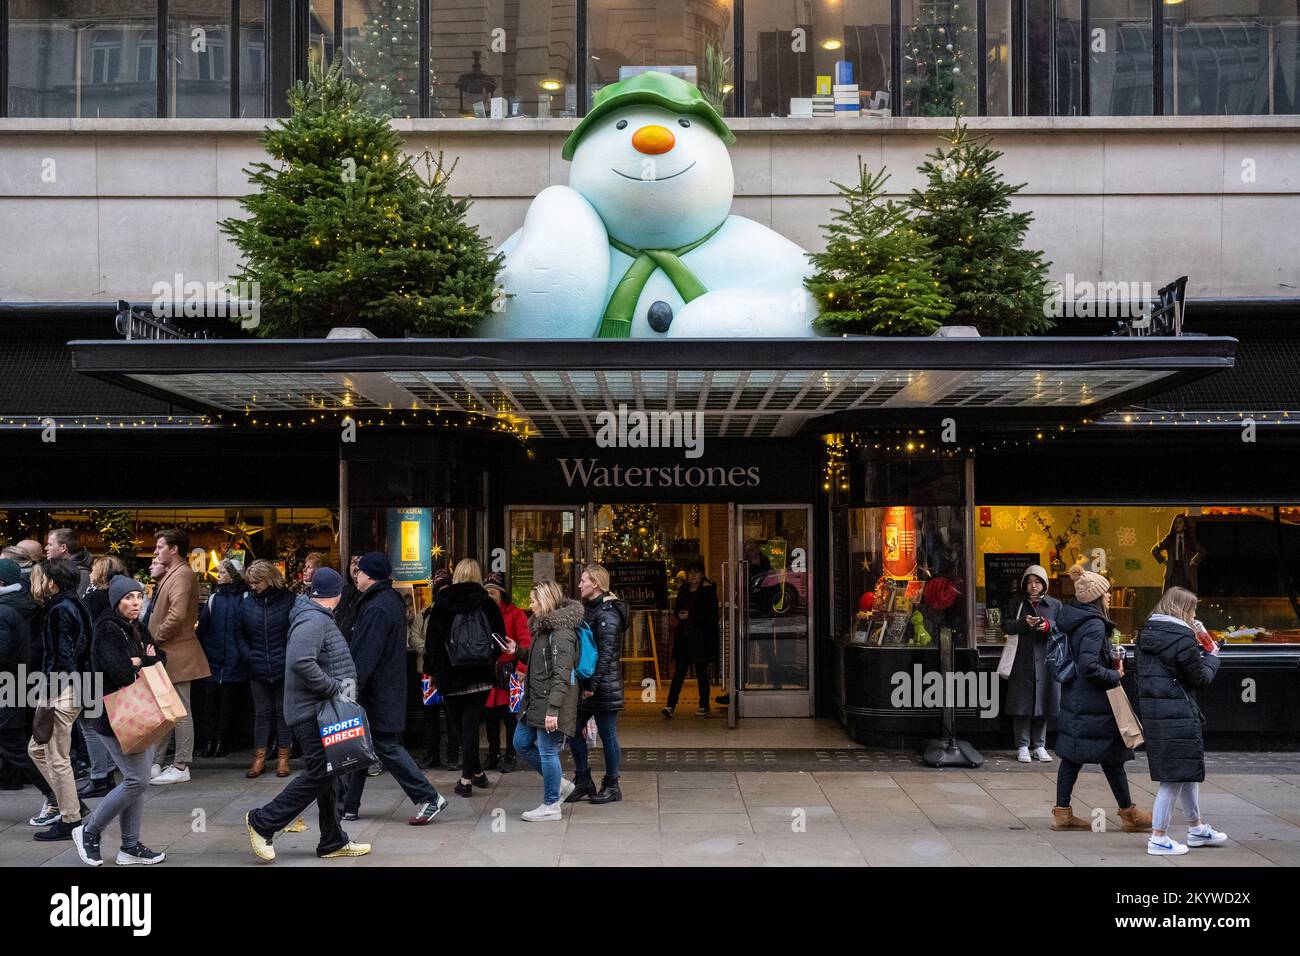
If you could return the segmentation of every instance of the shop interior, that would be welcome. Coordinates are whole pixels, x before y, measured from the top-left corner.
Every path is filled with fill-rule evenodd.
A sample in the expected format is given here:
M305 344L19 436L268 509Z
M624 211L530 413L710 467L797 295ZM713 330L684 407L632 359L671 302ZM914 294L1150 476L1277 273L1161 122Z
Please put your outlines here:
M1122 506L1019 505L978 507L975 534L977 581L976 627L978 644L1001 644L1005 636L999 626L1025 565L1038 563L1050 572L1049 593L1060 598L1069 597L1067 566L1080 561L1111 579L1111 617L1125 642L1131 642L1167 586L1185 586L1202 597L1197 613L1215 638L1236 645L1300 644L1300 506Z

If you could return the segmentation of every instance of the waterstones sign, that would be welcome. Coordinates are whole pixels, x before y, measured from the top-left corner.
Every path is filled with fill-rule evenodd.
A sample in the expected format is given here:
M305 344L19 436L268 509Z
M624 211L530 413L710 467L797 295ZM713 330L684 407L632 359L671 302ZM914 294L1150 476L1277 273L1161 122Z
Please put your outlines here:
M687 466L680 464L669 466L634 466L605 461L595 457L582 458L559 458L558 462L567 488L616 489L704 489L709 488L758 489L763 482L759 466Z

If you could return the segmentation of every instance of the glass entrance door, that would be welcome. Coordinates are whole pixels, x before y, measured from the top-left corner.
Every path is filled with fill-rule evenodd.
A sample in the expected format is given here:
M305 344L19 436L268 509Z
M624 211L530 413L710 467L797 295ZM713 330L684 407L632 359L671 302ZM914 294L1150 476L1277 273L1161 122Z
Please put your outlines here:
M577 595L577 577L580 572L582 532L581 507L540 507L512 506L507 509L507 524L509 539L509 583L513 603L522 608L529 607L529 594L534 584L547 580L555 580L571 595Z
M738 717L805 717L813 714L812 621L811 506L738 506L736 513L733 553L735 557L731 586L735 640L734 680Z

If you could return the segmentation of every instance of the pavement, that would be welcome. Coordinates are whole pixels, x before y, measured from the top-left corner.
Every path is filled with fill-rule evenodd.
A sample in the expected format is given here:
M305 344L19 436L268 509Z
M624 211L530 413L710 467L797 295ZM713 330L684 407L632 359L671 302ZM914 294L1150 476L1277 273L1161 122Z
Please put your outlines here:
M530 824L518 817L541 800L540 778L532 772L488 773L492 786L467 800L452 793L457 770L430 770L427 775L451 804L429 827L409 827L411 805L387 773L368 780L360 820L345 826L352 839L375 846L369 857L324 862L313 855L319 828L314 807L305 816L310 831L277 836L277 866L1007 866L1300 866L1300 754L1211 753L1202 794L1203 817L1231 837L1229 844L1170 859L1145 855L1145 835L1122 833L1104 777L1093 768L1082 773L1075 793L1074 812L1086 818L1101 807L1105 824L1097 832L1051 832L1056 764L1018 764L1010 751L986 752L989 761L979 770L936 770L917 765L915 754L856 748L833 721L746 720L740 730L728 731L723 720L655 722L631 714L621 733L628 758L621 780L624 802L599 806L566 804L562 821ZM252 857L242 820L246 811L269 801L286 782L270 774L253 781L243 778L244 754L219 761L195 761L191 783L149 789L144 814L143 840L168 854L167 866L268 866ZM36 844L26 820L39 807L39 795L31 789L0 793L0 866L82 866L71 843ZM1141 759L1128 765L1135 801L1149 809L1155 789ZM115 825L103 837L103 855L109 867L119 844ZM650 754L674 754L677 762L650 766ZM1186 834L1180 821L1172 831L1176 839Z

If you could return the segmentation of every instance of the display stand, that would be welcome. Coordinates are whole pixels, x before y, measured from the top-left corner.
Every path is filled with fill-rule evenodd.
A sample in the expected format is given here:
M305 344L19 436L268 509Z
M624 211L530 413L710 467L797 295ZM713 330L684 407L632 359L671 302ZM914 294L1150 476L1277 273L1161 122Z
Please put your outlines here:
M661 684L660 668L657 653L654 618L657 611L651 610L642 610L635 613L642 615L645 632L648 636L650 652L648 657L637 656L621 657L619 661L623 664L653 662L655 684L658 688ZM634 617L632 629L632 651L636 652L638 644Z
M984 758L969 742L955 738L956 710L955 702L945 690L943 712L943 738L927 741L923 750L925 764L934 767L957 767L976 768L984 764ZM953 672L954 657L951 630L940 629L940 647L941 667L945 689L951 686L946 676Z

